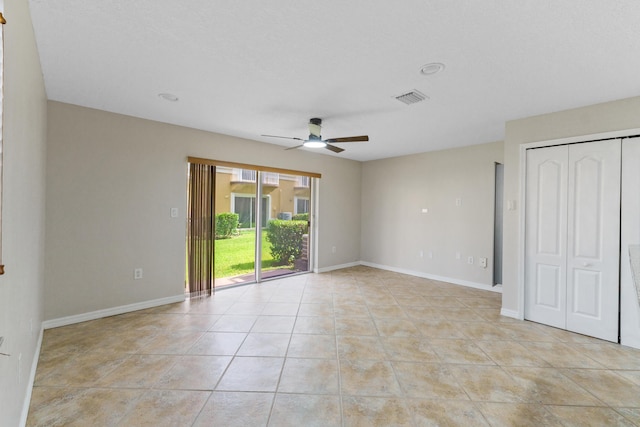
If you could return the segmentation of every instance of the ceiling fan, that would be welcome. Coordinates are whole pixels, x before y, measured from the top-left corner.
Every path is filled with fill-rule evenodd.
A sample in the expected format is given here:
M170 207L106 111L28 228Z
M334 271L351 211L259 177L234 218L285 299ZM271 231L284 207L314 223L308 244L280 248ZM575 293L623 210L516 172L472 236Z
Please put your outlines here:
M332 138L323 140L321 136L321 129L322 119L318 118L311 118L309 124L309 136L306 140L301 138L270 135L262 135L260 136L268 137L281 138L302 141L302 144L294 147L287 148L286 150L296 149L301 147L316 148L325 148L333 152L338 153L344 151L344 149L330 144L353 142L365 142L369 140L368 135L350 137Z

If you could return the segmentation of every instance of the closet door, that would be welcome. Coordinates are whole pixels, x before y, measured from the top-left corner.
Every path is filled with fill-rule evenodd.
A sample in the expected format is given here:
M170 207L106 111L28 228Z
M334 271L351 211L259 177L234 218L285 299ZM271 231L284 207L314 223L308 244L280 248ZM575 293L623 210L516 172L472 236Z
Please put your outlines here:
M529 150L527 154L526 205L525 302L525 318L530 320L565 329L566 325L566 277L567 253L566 249L567 235L567 185L568 163L568 146L556 146Z
M568 210L567 279L567 329L576 332L611 341L618 342L620 219L621 140L608 140L574 145L569 146Z
M536 149L527 151L525 278L525 319L612 341L618 342L620 210L620 176L621 144L619 139Z

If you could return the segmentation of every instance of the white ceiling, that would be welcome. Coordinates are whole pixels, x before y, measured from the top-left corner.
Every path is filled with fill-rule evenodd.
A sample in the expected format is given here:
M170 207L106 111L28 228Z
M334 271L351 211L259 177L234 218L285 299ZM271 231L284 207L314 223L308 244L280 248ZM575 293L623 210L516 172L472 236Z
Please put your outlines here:
M323 117L323 138L368 134L371 142L344 144L346 151L338 156L362 161L501 140L507 120L640 95L640 0L405 0L397 2L378 0L171 0L29 0L48 96L53 100L291 147L297 141L263 138L262 133L306 138L309 117ZM431 98L408 107L393 98L415 88ZM433 76L420 75L420 67L431 62L445 63L445 71ZM178 102L168 102L157 95L168 92L180 97Z

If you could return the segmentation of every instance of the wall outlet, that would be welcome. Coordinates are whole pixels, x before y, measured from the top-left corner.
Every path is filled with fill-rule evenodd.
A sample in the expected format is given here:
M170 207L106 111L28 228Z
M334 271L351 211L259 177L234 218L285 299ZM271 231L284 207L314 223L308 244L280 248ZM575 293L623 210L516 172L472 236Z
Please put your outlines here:
M456 259L460 260L461 258L461 254L460 252L456 252L455 257Z
M428 213L428 208L423 208L422 207L421 212L425 214Z
M424 257L424 253L421 249L418 254L419 258L423 258Z
M474 258L473 256L469 256L467 262L468 260L468 264L474 264Z
M170 210L170 214L171 218L177 218L178 216L178 208L171 208Z
M487 258L485 257L481 257L478 262L480 267L485 268L487 268Z
M455 205L458 207L460 207L462 202L461 198L459 197L455 199Z
M143 278L143 269L141 268L135 268L134 271L134 280L138 280Z
M336 246L332 246L332 250L331 248L332 253L336 253Z

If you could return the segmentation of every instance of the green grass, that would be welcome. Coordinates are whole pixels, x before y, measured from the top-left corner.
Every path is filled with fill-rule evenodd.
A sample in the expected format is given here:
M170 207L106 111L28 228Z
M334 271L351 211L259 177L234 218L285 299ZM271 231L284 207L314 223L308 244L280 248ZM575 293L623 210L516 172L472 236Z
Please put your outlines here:
M255 234L255 230L242 230L240 235L229 239L221 239L215 241L215 258L214 262L216 278L230 277L254 272ZM268 270L278 268L282 268L282 266L277 266L270 253L270 245L266 238L266 231L262 231L262 270Z

